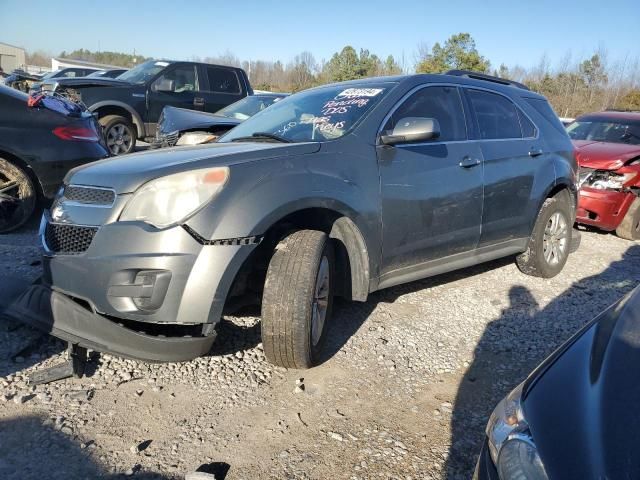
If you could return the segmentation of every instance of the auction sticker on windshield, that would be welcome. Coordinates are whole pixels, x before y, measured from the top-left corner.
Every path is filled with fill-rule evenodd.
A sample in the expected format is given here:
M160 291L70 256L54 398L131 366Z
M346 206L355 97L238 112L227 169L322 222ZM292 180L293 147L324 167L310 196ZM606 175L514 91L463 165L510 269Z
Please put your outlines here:
M335 98L341 98L368 97L372 97L376 96L381 93L385 89L377 88L349 88L339 93Z

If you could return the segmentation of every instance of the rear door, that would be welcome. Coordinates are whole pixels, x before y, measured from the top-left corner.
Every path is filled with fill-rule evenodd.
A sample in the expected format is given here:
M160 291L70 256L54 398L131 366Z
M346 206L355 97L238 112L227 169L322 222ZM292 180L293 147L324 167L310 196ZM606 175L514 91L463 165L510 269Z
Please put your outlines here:
M147 116L144 122L154 124L156 124L164 106L168 105L176 107L197 110L202 110L202 106L198 104L195 100L199 94L200 82L195 64L176 64L168 68L155 80L151 83L148 94L148 99Z
M530 235L531 213L531 202L538 201L532 194L536 187L535 183L540 171L553 168L545 152L545 147L533 122L511 99L504 95L490 91L468 87L464 89L470 105L484 161L484 204L482 218L482 231L479 247L497 244L511 240L526 238Z
M390 116L383 127L383 132L390 132L397 123L408 117L435 118L440 125L441 137L428 141L390 146L378 145L377 150L381 181L383 238L383 260L382 277L407 268L421 268L421 264L459 253L473 251L479 241L482 212L483 184L481 151L477 142L468 139L463 106L458 87L445 85L430 85L422 87L407 97Z
M243 98L247 95L246 90L236 70L234 69L216 65L200 65L200 69L203 74L204 81L202 83L202 88L196 100L200 103L203 110L208 112L213 113Z

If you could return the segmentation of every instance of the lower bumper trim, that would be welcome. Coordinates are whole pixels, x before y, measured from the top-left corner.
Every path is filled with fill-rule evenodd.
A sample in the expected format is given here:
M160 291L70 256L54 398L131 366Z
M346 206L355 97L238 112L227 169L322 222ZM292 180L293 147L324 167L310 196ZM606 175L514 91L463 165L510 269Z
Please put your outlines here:
M104 316L94 313L63 294L52 290L47 285L32 285L5 310L4 314L35 327L65 341L93 350L133 359L154 362L169 362L188 361L208 353L215 339L215 335L199 337L159 337L137 332L115 323Z

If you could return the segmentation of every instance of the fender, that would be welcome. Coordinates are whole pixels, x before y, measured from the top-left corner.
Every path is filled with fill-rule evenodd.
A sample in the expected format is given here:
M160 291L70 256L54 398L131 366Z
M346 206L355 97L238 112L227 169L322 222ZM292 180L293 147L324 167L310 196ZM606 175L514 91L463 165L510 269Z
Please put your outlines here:
M125 110L131 114L132 120L137 130L138 138L142 138L146 135L146 131L144 127L144 124L139 114L130 106L125 103L119 101L111 100L102 101L92 105L88 108L90 112L94 112L99 109L105 107L116 107L121 108Z

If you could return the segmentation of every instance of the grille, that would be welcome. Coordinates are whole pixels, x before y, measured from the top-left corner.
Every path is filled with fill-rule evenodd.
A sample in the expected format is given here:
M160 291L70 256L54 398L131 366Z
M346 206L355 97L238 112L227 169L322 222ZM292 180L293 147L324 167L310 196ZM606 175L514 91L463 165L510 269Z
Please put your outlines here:
M45 229L45 233L44 237L47 248L51 251L57 253L62 253L75 254L85 252L89 247L98 229L97 227L90 227L71 225L54 224L48 223Z
M115 193L113 190L97 188L73 186L66 186L64 190L63 196L66 200L95 205L112 205L115 199Z

